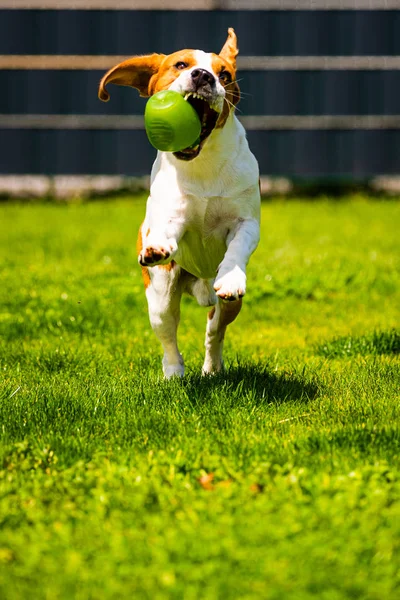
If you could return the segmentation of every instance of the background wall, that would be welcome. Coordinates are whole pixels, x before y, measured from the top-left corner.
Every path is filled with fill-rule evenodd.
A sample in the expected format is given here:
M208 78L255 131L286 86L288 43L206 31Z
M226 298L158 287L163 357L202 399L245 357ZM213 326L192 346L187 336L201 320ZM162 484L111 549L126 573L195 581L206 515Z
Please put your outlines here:
M200 1L179 0L180 11L171 0L88 0L84 2L67 2L63 0L0 0L0 57L1 79L0 110L0 174L107 174L142 175L149 172L154 155L143 128L144 100L132 89L112 86L110 103L101 103L97 98L97 83L108 68L128 56L153 52L170 52L187 46L217 52L223 46L229 25L235 28L240 45L239 76L243 96L237 113L247 128L250 145L257 157L263 174L305 180L331 180L364 181L375 175L400 174L400 0L362 0Z

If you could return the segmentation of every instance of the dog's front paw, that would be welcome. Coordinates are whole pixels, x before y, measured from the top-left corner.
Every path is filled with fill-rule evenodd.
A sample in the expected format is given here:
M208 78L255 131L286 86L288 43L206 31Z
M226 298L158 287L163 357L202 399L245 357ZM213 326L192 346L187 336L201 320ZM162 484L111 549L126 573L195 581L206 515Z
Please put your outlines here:
M170 242L166 242L165 244L150 244L143 248L140 254L139 253L138 261L141 266L146 266L150 267L153 266L166 264L171 261L173 257L176 252L177 248L175 244Z
M237 301L245 295L246 291L246 274L236 265L233 270L220 277L218 276L214 284L214 288L218 297L225 301Z

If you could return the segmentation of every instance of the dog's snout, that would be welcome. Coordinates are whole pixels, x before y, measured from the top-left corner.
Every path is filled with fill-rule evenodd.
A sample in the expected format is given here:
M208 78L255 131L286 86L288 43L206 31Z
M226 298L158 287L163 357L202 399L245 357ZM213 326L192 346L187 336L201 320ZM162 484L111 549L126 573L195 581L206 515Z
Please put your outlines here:
M215 85L215 79L213 75L208 71L201 68L197 68L192 71L191 75L193 82L196 86L198 88L207 84L211 86L211 87Z

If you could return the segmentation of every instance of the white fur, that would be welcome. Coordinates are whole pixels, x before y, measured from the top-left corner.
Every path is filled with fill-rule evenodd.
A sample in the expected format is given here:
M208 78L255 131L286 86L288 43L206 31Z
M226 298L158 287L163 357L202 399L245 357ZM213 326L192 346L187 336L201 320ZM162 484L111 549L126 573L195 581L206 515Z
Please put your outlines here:
M218 305L207 326L206 341L206 356L203 368L203 373L211 373L222 369L222 349L228 311L227 301L237 302L246 292L246 266L259 241L260 202L257 161L249 149L244 129L232 111L223 128L213 130L198 156L191 161L178 160L172 153L158 152L151 174L151 186L145 218L142 228L143 245L142 256L155 250L162 258L149 268L151 283L146 291L151 324L164 349L163 369L166 377L184 374L183 360L178 350L176 339L181 295L185 291L190 291L203 304L214 303L218 295ZM183 94L187 88L191 70L185 70L170 87ZM197 66L212 72L211 55L196 50ZM214 105L222 108L225 91L221 84L217 83ZM170 271L155 266L168 263L173 259L177 265ZM193 276L190 286L185 283L182 268Z

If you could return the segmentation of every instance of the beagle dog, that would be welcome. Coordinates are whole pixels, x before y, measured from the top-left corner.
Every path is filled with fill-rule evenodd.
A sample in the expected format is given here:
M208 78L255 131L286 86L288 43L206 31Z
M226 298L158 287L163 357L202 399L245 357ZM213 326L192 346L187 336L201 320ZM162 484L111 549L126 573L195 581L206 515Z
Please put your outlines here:
M99 84L99 99L109 101L106 85L111 84L135 87L144 98L163 90L173 90L183 95L198 113L202 126L198 145L175 152L158 152L151 174L151 186L144 221L139 232L137 249L145 286L151 325L163 348L163 371L166 378L184 375L184 362L177 345L177 330L180 318L180 302L183 293L189 293L203 306L211 306L206 327L204 374L214 374L223 368L222 352L226 327L238 316L246 290L246 266L259 241L260 201L258 163L249 149L244 128L233 113L241 95L236 76L237 37L231 27L226 41L219 55L189 48L169 55L155 54L130 58L109 70Z

